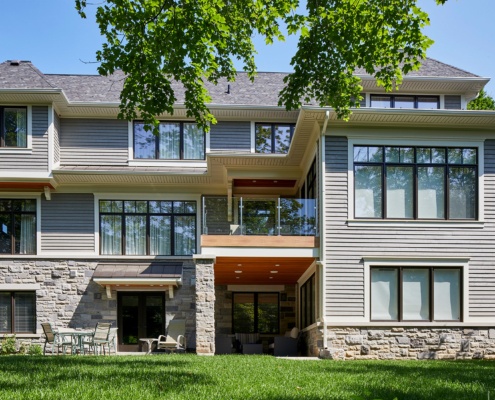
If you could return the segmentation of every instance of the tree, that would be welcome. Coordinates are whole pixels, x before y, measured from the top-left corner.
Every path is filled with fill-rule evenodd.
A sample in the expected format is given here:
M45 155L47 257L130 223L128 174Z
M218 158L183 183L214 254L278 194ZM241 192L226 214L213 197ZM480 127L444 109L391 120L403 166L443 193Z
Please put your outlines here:
M477 98L473 100L471 100L468 104L468 109L471 110L495 110L495 100L490 96L483 90L481 90Z
M208 129L208 122L216 122L206 104L211 100L205 87L205 80L216 84L222 78L232 81L236 75L233 59L240 60L252 80L256 74L254 56L256 52L251 38L256 34L263 36L267 44L284 39L282 32L285 28L289 35L300 34L298 49L291 62L294 72L286 77L279 104L295 110L308 99L315 99L321 106L333 106L341 118L349 118L349 108L356 105L360 98L360 79L352 74L359 68L376 77L378 83L388 91L400 85L403 75L418 68L433 40L422 34L421 29L429 23L428 16L416 4L418 0L307 0L305 13L297 13L298 0L104 0L96 9L96 18L101 34L107 39L96 55L100 74L109 75L120 68L126 76L121 96L120 116L126 119L143 118L146 127L158 132L158 123L155 116L164 112L173 113L173 106L176 100L172 86L173 81L181 82L185 90L185 104L188 116L194 117L203 128ZM78 12L85 19L88 0L75 0ZM440 5L447 0L436 0Z

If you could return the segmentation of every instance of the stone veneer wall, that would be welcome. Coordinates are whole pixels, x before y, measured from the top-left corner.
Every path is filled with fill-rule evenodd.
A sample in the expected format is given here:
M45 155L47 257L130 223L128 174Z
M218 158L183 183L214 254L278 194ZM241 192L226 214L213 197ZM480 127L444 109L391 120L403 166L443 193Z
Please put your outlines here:
M107 298L105 289L91 280L93 272L98 264L98 260L63 260L59 259L39 260L20 259L16 260L0 260L0 284L39 284L41 288L36 291L37 334L30 335L34 338L39 338L42 332L41 322L50 322L54 327L87 328L93 329L97 322L108 322L117 325L117 292L113 290L111 299ZM195 265L192 261L184 261L183 274L183 286L174 289L174 298L170 300L166 294L166 322L173 318L186 319L186 335L188 348L195 348L195 286L190 283L194 281L195 273Z
M322 328L315 324L310 328L303 331L302 336L304 347L302 350L303 354L302 355L315 357L319 355L320 351L323 347L323 335Z
M232 334L232 292L227 290L227 285L216 285L215 288L216 299L215 306L215 331L217 335L227 335ZM284 334L288 330L289 330L296 325L296 310L295 285L285 285L285 291L280 292L280 334Z
M320 350L320 357L343 360L362 359L495 359L495 329L481 328L429 328L425 327L417 328L328 328L327 349Z

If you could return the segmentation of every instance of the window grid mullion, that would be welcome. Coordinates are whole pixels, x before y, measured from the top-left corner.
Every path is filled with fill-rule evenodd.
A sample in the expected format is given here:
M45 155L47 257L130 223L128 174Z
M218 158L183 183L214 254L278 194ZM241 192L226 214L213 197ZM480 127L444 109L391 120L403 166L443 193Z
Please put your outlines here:
M429 320L430 322L434 321L434 274L435 268L429 268L429 300L430 298L429 307L429 311L430 315L429 316Z
M179 142L180 149L179 150L179 157L182 161L184 158L184 123L180 122L179 125L179 132L180 137Z
M14 300L15 296L15 292L10 292L11 302L11 316L10 314L11 321L11 333L14 333L15 331L15 317L14 319L15 311L15 302Z
M398 283L397 281L398 289L398 303L399 301L398 308L398 321L402 322L403 320L403 287L402 289L403 283L403 267L399 267L398 270L399 270L397 275Z
M160 159L160 131L158 135L155 135L153 134L155 145L155 159ZM158 124L161 125L161 122Z

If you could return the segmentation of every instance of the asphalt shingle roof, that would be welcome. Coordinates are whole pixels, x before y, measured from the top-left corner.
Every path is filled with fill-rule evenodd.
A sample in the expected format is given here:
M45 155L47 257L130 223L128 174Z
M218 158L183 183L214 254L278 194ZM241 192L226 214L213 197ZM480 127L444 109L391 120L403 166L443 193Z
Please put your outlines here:
M63 90L70 102L104 102L117 103L124 83L124 75L120 70L108 77L94 75L43 74L29 62L25 61L13 64L9 61L0 64L0 88L8 88L12 89L21 88L29 89L58 88ZM259 72L254 82L250 81L246 73L240 72L235 82L220 81L218 85L207 83L207 88L212 98L212 104L225 105L278 105L278 94L284 86L283 79L288 73L264 72ZM418 77L447 77L470 78L479 76L433 59L428 58L422 61L422 67L417 71L412 72L407 76ZM178 83L173 84L176 95L179 104L184 102L184 91L182 85ZM364 70L357 70L356 74L365 75Z

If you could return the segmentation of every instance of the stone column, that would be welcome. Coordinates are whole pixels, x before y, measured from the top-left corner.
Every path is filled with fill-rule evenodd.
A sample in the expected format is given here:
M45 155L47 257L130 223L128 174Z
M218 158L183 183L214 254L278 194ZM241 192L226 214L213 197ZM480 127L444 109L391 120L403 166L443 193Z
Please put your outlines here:
M211 255L193 255L196 266L196 278L195 282L196 294L196 351L198 355L214 355L215 351L215 299L214 270L215 256Z

